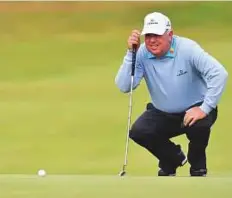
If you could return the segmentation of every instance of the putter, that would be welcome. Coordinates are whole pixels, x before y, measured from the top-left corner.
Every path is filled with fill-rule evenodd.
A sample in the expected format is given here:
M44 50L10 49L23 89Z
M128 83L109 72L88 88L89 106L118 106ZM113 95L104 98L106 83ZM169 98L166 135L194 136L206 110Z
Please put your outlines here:
M126 175L126 169L128 156L129 140L129 135L131 124L132 107L132 96L133 90L134 76L135 70L136 54L136 45L133 45L132 48L132 62L131 79L131 83L129 97L129 105L128 122L127 127L126 144L125 150L124 163L121 172L119 174L121 177Z

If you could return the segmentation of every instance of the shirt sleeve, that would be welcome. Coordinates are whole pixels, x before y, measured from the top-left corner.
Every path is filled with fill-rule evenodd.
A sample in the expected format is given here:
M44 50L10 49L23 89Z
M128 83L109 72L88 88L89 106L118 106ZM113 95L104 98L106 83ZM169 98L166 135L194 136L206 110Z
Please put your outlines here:
M132 60L132 52L128 50L123 60L123 62L121 66L120 67L115 79L115 82L117 86L122 92L127 93L130 91L131 81ZM140 58L138 52L136 58L135 70L133 86L133 89L135 89L140 83L144 75L144 70L142 65L140 62Z
M225 87L228 76L228 74L226 70L221 63L202 49L196 42L191 48L191 63L200 73L202 77L205 81L207 85L207 90L203 103L200 107L206 114L209 114L212 109L216 107L223 92Z

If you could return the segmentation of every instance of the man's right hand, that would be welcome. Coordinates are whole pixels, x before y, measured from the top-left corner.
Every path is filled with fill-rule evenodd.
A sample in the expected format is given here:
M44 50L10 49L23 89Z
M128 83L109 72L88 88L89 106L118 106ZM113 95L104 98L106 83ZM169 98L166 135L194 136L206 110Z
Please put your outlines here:
M136 45L136 51L137 51L140 45L140 35L141 35L140 31L136 30L133 30L131 34L128 39L127 44L128 42L128 49L131 50L132 50L132 45Z

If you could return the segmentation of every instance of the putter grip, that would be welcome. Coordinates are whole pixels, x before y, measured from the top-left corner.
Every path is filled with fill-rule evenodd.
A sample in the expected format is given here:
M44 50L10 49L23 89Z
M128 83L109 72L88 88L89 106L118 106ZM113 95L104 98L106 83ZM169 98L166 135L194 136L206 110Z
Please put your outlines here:
M132 67L131 76L134 76L135 70L136 55L136 46L137 45L133 44L132 49Z

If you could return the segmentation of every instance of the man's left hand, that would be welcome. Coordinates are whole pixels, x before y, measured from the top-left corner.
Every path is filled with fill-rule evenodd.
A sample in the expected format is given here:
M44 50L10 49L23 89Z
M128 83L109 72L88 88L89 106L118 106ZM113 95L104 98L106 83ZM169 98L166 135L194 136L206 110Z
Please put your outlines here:
M183 122L184 126L191 126L197 121L206 117L208 115L199 108L201 107L194 107L186 111L186 113L184 117L184 121Z

